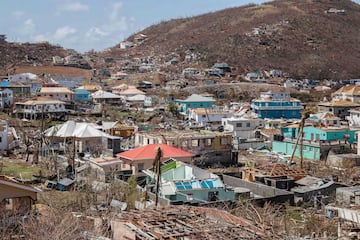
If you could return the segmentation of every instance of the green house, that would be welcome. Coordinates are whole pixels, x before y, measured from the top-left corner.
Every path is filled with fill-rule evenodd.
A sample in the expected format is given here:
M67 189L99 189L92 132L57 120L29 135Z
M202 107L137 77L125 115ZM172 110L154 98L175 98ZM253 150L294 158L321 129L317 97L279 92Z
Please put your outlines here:
M194 108L213 108L214 104L216 100L212 97L205 97L197 94L193 94L184 100L182 100L176 99L175 102L178 107L179 113L184 115L188 115L189 111L189 109Z
M186 164L179 161L171 161L161 167L161 181L159 195L168 199L173 203L177 202L194 204L197 203L206 203L216 201L231 201L235 200L235 192L231 189L227 189L219 176L197 167ZM150 170L145 170L143 171L148 177L148 182L151 186L155 183L156 175Z
M328 153L329 149L342 151L346 148L352 147L352 144L355 143L355 130L350 130L349 128L333 127L328 127L326 128L322 127L306 126L303 128L303 132L302 145L299 140L299 142L296 148L294 156L296 157L300 157L301 144L302 146L302 152L303 158L311 160L319 160ZM282 137L277 137L275 141L273 141L272 146L273 152L281 153L287 155L292 155L295 147L298 134L298 126L299 125L295 124L282 129Z

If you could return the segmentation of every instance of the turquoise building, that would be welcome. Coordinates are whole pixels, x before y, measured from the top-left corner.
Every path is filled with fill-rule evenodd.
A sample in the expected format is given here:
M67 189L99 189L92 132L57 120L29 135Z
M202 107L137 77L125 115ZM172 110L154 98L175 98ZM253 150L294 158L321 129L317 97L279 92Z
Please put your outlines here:
M347 128L332 127L324 128L317 127L311 126L305 126L303 129L302 152L304 158L311 160L320 160L323 154L329 151L329 149L338 150L343 150L348 147L356 141L356 137L355 130L351 130ZM290 155L293 153L296 142L298 135L298 124L292 125L282 129L283 136L272 142L272 151L275 152L282 153L286 155ZM296 149L294 157L300 157L300 141Z
M88 91L84 89L75 89L74 92L74 100L78 102L87 102L91 100L91 93Z
M193 94L184 100L182 100L176 99L175 102L177 104L179 111L179 113L184 115L188 115L189 111L189 109L196 108L213 108L214 104L216 100L212 97L205 97L197 94Z
M272 92L262 92L259 99L252 100L251 106L254 112L259 115L260 118L271 118L269 119L283 118L288 119L301 118L301 111L303 110L303 106L301 104L300 100L291 98L289 93L285 92L274 93Z

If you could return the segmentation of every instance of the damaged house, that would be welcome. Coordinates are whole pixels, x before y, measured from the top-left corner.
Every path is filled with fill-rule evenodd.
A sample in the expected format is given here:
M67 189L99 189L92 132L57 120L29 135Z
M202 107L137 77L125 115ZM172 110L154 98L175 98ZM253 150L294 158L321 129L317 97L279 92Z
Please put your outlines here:
M161 167L160 185L159 194L162 197L169 199L171 204L190 203L188 204L202 203L206 204L207 203L217 201L231 201L235 200L235 194L233 189L227 189L221 180L219 176L197 167L186 164L179 161L170 161ZM148 177L148 185L155 187L156 180L156 174L151 169L143 170L143 171Z
M149 144L133 149L123 152L117 154L118 158L123 161L121 168L121 170L126 171L130 170L132 174L137 175L144 175L142 171L151 168L153 164L156 154L156 149L159 148L162 150L162 156L160 160L162 162L169 160L171 158L173 158L186 163L191 163L194 154L190 152L181 149L164 143L159 143L157 144Z
M229 166L237 163L237 158L234 158L232 152L232 137L231 133L215 132L202 130L200 131L173 131L157 132L153 131L149 132L137 132L135 135L135 146L143 146L149 144L154 144L165 143L182 149L194 153L195 155L193 160L195 164L200 166L223 165Z
M3 214L15 215L19 214L23 215L28 213L32 208L33 204L37 201L37 194L41 192L40 190L19 182L12 178L2 175L0 175L0 211Z
M4 120L0 120L0 150L9 150L14 149L14 148L19 146L19 138L16 132L15 128L9 126L8 122Z

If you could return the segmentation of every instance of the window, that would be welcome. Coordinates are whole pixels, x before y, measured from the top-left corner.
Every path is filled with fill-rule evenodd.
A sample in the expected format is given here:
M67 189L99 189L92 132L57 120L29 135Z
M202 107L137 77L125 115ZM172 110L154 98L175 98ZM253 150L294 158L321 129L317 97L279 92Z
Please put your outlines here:
M199 140L197 139L193 139L195 140L191 140L193 148L194 147L198 147L199 145Z
M205 146L211 146L212 144L212 139L205 139Z
M202 118L206 118L206 115L202 115Z
M193 194L192 193L188 193L187 196L187 200L192 201L193 199Z
M139 163L138 166L138 172L142 172L140 171L144 170L144 163Z
M220 143L222 144L220 145L224 145L228 144L228 139L226 138L221 138Z
M236 127L241 128L242 127L242 123L238 123L237 122Z
M250 122L248 122L247 124L246 122L246 127L250 127Z

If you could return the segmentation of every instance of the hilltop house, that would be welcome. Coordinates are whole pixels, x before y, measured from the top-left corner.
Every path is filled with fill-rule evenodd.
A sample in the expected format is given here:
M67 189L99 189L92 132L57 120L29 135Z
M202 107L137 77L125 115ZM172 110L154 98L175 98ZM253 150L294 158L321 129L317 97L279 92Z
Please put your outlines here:
M265 79L264 74L262 72L258 71L253 71L255 72L250 72L246 74L245 79L249 81L264 81Z
M142 170L148 169L153 166L153 162L155 158L157 148L160 148L162 151L162 156L160 161L163 162L169 160L170 158L174 158L180 161L184 162L191 163L194 154L188 151L183 150L179 148L169 145L165 143L159 143L157 144L149 144L133 149L123 152L117 154L118 158L123 161L121 168L121 170L131 170L133 175L143 175Z
M191 76L200 75L200 73L201 73L199 69L195 68L186 68L182 70L182 75L187 76Z
M200 127L210 126L214 128L221 126L221 122L222 118L230 118L233 114L233 113L229 111L222 108L197 108L193 109L189 109L189 117L188 117L191 126Z
M98 91L102 89L100 85L92 84L87 84L89 85L84 85L77 88L77 89L81 89L89 91L91 93L97 92Z
M91 93L88 91L84 89L75 89L74 92L74 101L79 102L89 102L91 99Z
M0 89L3 90L8 89L12 91L14 100L15 99L18 100L21 98L29 97L31 94L31 88L30 84L25 84L16 82L4 81L0 83Z
M208 108L213 108L215 101L215 99L211 97L206 97L196 94L192 94L192 95L185 99L186 100L181 100L177 99L175 100L175 104L177 104L179 111L179 113L187 116L189 113L189 109L201 108L205 108L210 109Z
M295 99L290 97L290 94L287 92L278 92L274 93L270 91L268 92L262 92L259 99L252 100L251 106L255 113L259 115L259 117L264 118L285 118L289 119L294 118L300 118L303 107L301 104L300 100Z
M214 76L223 77L224 75L224 71L222 69L216 68L212 68L208 69L205 69L204 71L207 76Z
M18 118L25 118L30 120L34 120L43 118L44 116L48 116L49 114L53 116L59 117L60 116L64 116L67 111L65 108L65 102L57 100L46 98L39 98L35 100L30 100L23 102L16 102L15 105L15 109L13 112L16 116Z
M360 108L354 108L356 109L352 109L347 112L349 112L349 116L346 117L346 120L348 120L349 126L353 128L360 128Z
M358 85L348 85L342 87L333 93L332 94L332 100L348 101L356 103L360 103L360 86Z
M0 109L7 108L11 107L13 104L13 91L9 89L5 89L1 91L0 92Z
M134 43L129 41L124 41L120 43L120 47L121 49L125 49L129 48L134 47Z
M310 123L315 126L323 126L327 127L331 126L340 127L341 124L340 120L342 120L338 117L333 114L335 113L329 112L319 112L321 113L314 114L310 114L310 116L306 119L306 123Z
M334 113L334 115L338 117L342 120L345 120L346 117L350 115L349 112L352 108L353 109L360 107L360 103L353 102L345 100L334 100L330 102L322 102L318 103L318 112L330 112Z
M212 67L212 68L219 69L220 69L224 72L231 72L231 67L226 63L215 63Z
M128 86L126 87L128 88L125 88L119 92L118 93L118 94L126 99L130 97L132 97L138 95L145 95L145 92L142 91L138 89L134 86L130 86L132 85Z
M93 92L91 96L94 101L94 102L98 103L115 104L122 104L123 102L123 97L119 96L119 95L101 90L97 90L99 91Z
M302 153L304 158L312 160L319 160L326 157L330 149L334 151L341 151L348 147L353 147L351 146L355 141L355 130L351 130L348 128L335 127L309 126L305 126L303 129L302 148ZM299 124L294 124L286 127L282 129L282 137L275 140L272 144L272 151L282 153L286 155L290 155L293 153L296 142L297 141ZM300 144L298 144L295 153L295 157L300 157Z
M190 204L201 203L205 203L217 201L231 201L235 200L235 194L233 189L227 189L225 185L222 181L219 176L197 167L186 164L179 161L172 161L170 160L161 167L161 170L159 196L163 197L170 200L170 204L188 203ZM148 184L154 186L156 181L156 175L152 170L148 169L142 171L149 177Z
M45 97L62 101L67 102L69 102L73 100L73 95L74 93L72 91L65 87L42 87L39 93L38 92L38 96Z

